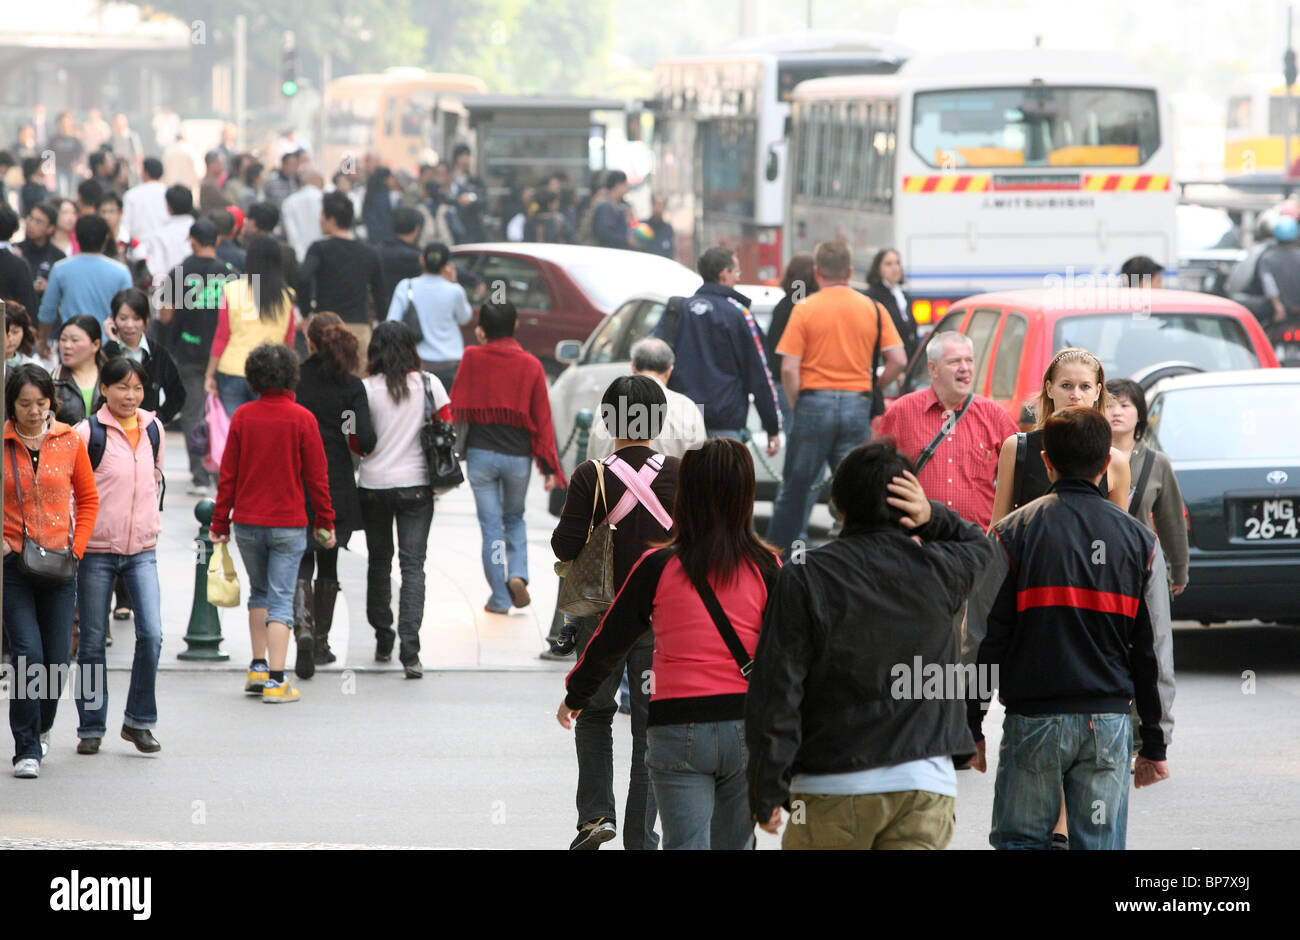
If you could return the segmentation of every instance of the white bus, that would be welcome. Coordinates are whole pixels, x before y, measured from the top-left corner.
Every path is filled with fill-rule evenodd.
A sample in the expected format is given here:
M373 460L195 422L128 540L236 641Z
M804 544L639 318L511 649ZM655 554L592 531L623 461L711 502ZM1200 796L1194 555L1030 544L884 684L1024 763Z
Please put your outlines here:
M774 284L780 277L786 186L786 142L790 95L798 83L820 76L895 72L911 51L887 38L867 33L815 31L734 44L726 53L668 60L656 65L652 109L654 116L655 190L667 197L667 218L676 232L677 259L694 269L697 254L711 244L725 244L737 252L745 279Z
M1290 157L1293 169L1300 160L1300 88L1293 88L1291 121L1287 120L1285 79L1279 74L1253 74L1237 79L1229 89L1225 127L1224 158L1224 178L1231 181L1280 181L1283 175L1286 149L1285 136L1289 128L1291 135Z
M914 58L896 76L827 78L802 83L793 94L791 173L784 258L829 239L842 238L852 246L857 277L864 277L875 251L888 246L900 251L918 325L936 321L954 300L988 290L1043 286L1045 278L1111 274L1130 256L1144 253L1171 270L1176 264L1172 143L1166 98L1158 86L1118 55L1036 50L978 53Z

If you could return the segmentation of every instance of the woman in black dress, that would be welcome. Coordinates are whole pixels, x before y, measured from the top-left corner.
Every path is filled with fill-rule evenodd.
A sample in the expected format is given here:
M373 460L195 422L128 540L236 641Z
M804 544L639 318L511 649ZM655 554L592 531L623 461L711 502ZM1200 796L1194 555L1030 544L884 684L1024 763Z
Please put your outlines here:
M903 342L906 356L909 362L917 345L916 324L911 312L911 298L901 289L904 278L900 254L894 248L884 248L877 252L873 259L867 275L868 287L866 295L881 304L890 315Z
M306 327L309 356L301 367L301 376L296 389L296 401L316 416L326 456L331 500L335 514L336 547L324 550L310 534L315 521L309 504L308 509L309 548L301 560L294 598L294 630L297 646L295 673L301 678L310 678L316 665L332 663L336 658L327 644L339 587L337 570L338 548L346 546L352 532L361 527L361 512L356 488L352 454L364 455L374 449L376 438L364 385L354 374L359 362L359 344L335 313L325 312L314 315Z

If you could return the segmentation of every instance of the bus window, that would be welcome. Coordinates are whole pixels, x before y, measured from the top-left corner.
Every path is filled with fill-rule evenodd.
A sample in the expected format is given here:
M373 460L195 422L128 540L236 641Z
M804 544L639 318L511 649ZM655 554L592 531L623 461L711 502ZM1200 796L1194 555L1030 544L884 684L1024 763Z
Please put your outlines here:
M1016 384L1027 327L1026 319L1016 314L1009 314L1004 325L999 343L993 371L992 385L990 397L995 400L1010 400L1015 394ZM977 378L975 388L979 388L981 379Z
M1160 140L1155 90L1115 88L1052 88L1038 85L1020 88L968 88L918 93L915 97L911 145L916 155L932 167L941 168L949 153L959 167L1080 166L1137 166L1147 161L1158 148Z
M886 208L892 204L895 139L894 119L896 110L892 102L881 102L873 109L875 118L871 132L872 149L871 168L871 188L870 201Z
M828 163L825 194L829 199L840 200L844 199L844 162L846 148L844 139L845 125L843 117L843 105L837 104L831 106L828 149Z
M752 218L755 212L755 174L757 121L750 119L721 119L701 124L703 151L703 194L704 208L709 211Z
M352 98L333 101L326 111L325 124L325 144L348 148L365 149L371 145L377 111L377 101L373 98Z

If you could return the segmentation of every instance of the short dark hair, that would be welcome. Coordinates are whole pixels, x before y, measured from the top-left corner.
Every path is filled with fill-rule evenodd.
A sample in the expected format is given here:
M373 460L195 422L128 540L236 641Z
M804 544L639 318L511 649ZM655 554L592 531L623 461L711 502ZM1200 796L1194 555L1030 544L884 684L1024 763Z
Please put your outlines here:
M501 303L485 303L479 308L478 322L488 339L495 339L513 336L517 320L517 311L514 305L508 301Z
M1091 408L1073 407L1055 411L1043 426L1043 448L1060 478L1092 480L1103 472L1110 452L1112 435L1109 423L1100 412Z
M868 525L897 523L903 512L885 502L890 495L887 488L892 479L905 471L914 472L915 468L911 460L896 448L892 438L884 437L857 446L846 455L835 470L832 486L832 496L846 524Z
M279 209L272 203L263 201L251 204L246 213L246 218L251 219L256 225L259 232L265 234L272 232L279 221L280 215Z
M355 216L355 212L352 202L346 194L335 191L325 194L322 198L322 214L333 221L336 225L343 229L348 229L352 227Z
M425 271L429 273L438 273L444 268L450 259L450 249L445 243L434 241L424 247L422 257Z
M612 439L647 441L656 439L662 431L667 402L663 388L652 378L642 375L624 375L616 378L611 382L601 400L600 416Z
M1143 255L1137 255L1126 260L1121 267L1120 273L1126 280L1128 286L1133 287L1139 286L1140 280L1144 278L1149 279L1163 272L1163 268L1149 256Z
M210 165L219 161L224 162L222 154L219 150L214 149L206 152L204 158L205 166Z
M215 223L208 219L198 219L190 226L189 235L200 247L212 247L216 245L220 233Z
M705 250L698 260L697 267L698 272L704 281L708 283L717 283L721 274L736 265L736 256L732 250L723 246L714 246Z
M77 187L77 197L82 204L93 207L97 206L99 199L103 193L103 187L97 179L90 178L80 181Z
M1109 380L1106 384L1106 390L1113 399L1122 396L1129 399L1133 404L1137 412L1137 421L1134 431L1134 441L1142 440L1148 428L1148 415L1146 399L1146 394L1141 385L1132 379L1123 378Z
M96 203L96 210L104 205L110 203L115 204L119 210L124 209L124 203L122 197L115 191L110 189L103 192Z
M408 235L412 233L419 232L422 227L423 219L419 212L415 209L407 207L398 208L393 214L392 219L394 234L399 235Z
M38 157L27 157L22 160L21 168L24 179L28 180L35 174L42 172L42 160Z
M111 386L122 380L129 373L134 372L144 387L148 389L149 379L147 371L142 363L125 356L115 356L102 365L96 386Z
M76 239L82 252L103 252L110 234L108 222L99 215L91 214L79 217L75 223L74 230Z
M265 169L265 165L253 158L243 166L243 180L247 186L252 186L256 185L257 179Z
M12 152L8 150L0 150L0 168L7 169L16 165L16 160Z
M215 209L207 213L207 217L216 227L219 234L223 237L228 238L233 235L235 227L235 222L233 214L226 209Z
M299 367L297 357L290 348L283 343L266 342L256 347L247 355L244 368L246 381L251 391L259 396L270 391L287 391L295 388L299 375Z
M160 180L164 174L164 169L161 160L156 157L146 157L142 162L142 171L144 176L151 180Z
M289 150L282 154L280 161L282 167L286 160L293 159L299 159L302 152L301 150Z
M32 385L38 389L42 397L49 400L51 410L56 410L55 389L52 377L42 366L34 363L25 363L10 369L5 380L5 396L6 414L12 415L18 397L23 386Z
M619 184L626 183L628 178L625 172L620 170L612 170L605 176L605 188L608 190Z
M193 214L193 194L189 188L181 185L173 185L165 190L165 199L168 210L173 215L180 215Z
M828 278L837 280L850 278L852 271L851 249L847 243L841 240L833 240L817 244L814 251L814 262L817 269Z
M461 155L469 155L472 153L471 148L466 144L462 143L457 145L453 148L451 160L453 164L458 160Z
M56 224L58 215L58 205L48 202L42 202L30 206L28 210L28 214L34 211L40 211L45 217L47 222L52 225Z
M147 294L142 290L132 287L117 292L113 297L110 304L110 316L115 317L119 309L124 305L128 307L141 319L147 324L150 320L151 312L149 298Z
M0 241L8 242L17 230L19 223L18 214L6 203L0 201Z

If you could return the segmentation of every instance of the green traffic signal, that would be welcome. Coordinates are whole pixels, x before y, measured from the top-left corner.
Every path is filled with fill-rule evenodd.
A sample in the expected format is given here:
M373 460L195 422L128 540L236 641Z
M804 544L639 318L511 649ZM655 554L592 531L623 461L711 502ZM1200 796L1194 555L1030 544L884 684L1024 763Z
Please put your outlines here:
M287 97L295 95L298 90L298 85L296 81L288 80L282 82L282 94Z

